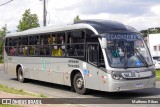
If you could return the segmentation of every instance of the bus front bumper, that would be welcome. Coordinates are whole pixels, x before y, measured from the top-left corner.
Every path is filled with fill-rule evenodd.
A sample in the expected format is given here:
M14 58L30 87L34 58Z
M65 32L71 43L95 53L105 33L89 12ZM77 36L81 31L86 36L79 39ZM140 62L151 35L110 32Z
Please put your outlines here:
M141 89L148 88L152 88L156 86L156 79L154 76L153 78L145 79L133 80L119 81L121 80L117 81L119 80L114 80L111 82L112 83L108 85L108 90L109 92L122 91L132 90Z

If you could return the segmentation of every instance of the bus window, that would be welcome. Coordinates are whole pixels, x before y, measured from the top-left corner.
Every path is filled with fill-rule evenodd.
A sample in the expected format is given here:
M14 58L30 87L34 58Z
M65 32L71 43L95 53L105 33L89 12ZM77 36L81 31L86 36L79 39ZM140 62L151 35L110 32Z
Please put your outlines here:
M13 42L12 38L9 38L9 46L12 46L13 45L12 40Z
M67 56L76 57L84 57L85 49L85 44L84 46L85 40L85 32L81 30L76 30L78 31L67 32Z
M17 37L15 38L13 38L12 45L13 46L18 46L19 38Z
M8 55L9 55L9 51L8 44L9 46L8 42L8 38L6 38L5 43L5 50Z
M98 48L98 44L89 44L88 47L88 62L89 62L97 66L98 64L98 55L99 49Z
M5 46L8 46L8 38L6 38L5 42Z
M46 55L49 56L50 55L50 44L51 44L51 39L52 38L50 34L42 34L42 35L40 35L40 39L39 39L38 44L41 44L39 45L39 50L37 49L36 48L38 48L38 46L35 48L36 49L36 53L39 53L40 56L46 56ZM37 55L38 55L38 54Z
M55 42L56 38L55 34L51 34L50 38L49 36L48 39L48 44L51 44L52 45L57 43Z
M64 56L64 53L61 47L59 46L52 46L52 56Z
M57 33L56 42L56 44L64 44L65 42L65 33Z
M26 54L25 52L29 53L28 54L29 55L33 56L31 55L38 56L39 54L39 46L40 40L39 42L40 39L38 35L35 36L34 34L33 36L29 36L29 46L26 48L25 46L24 51L25 56Z
M40 46L40 55L43 56L43 55L45 56L48 55L46 56L50 55L50 47L48 46L42 46L44 45Z
M8 51L9 55L13 56L17 55L18 51L17 47L18 49L18 38L16 37L13 38L9 38L9 50Z
M75 44L70 44L72 45L67 45L67 55L70 56L76 56L83 57L84 55L84 45L82 44L77 44L79 45Z
M20 37L19 40L19 45L28 45L28 37L27 36L25 37Z
M39 36L30 36L29 39L29 45L38 45L39 41Z
M29 50L28 48L29 52L29 55L37 55L35 56L39 55L39 50L38 46L29 46Z
M99 48L99 67L101 67L105 68L105 63L103 55L102 50L100 46L98 46Z
M28 55L28 48L29 47L25 46L23 48L22 46L23 54L24 56Z
M23 55L21 56L25 55L23 56L28 55L28 36L24 36L26 37L20 37L19 40L18 53L18 55Z
M85 41L85 32L83 31L72 31L74 32L69 32L67 33L68 37L68 43L84 43Z
M56 36L52 35L52 41L53 39L52 44L52 51L51 55L54 56L65 56L65 33L63 32L59 32L59 34L58 32Z
M47 45L48 44L49 46L49 43L48 39L50 38L50 34L44 34L40 36L40 44L43 45Z
M12 46L12 47L9 48L10 52L10 55L13 56L16 54L16 48Z

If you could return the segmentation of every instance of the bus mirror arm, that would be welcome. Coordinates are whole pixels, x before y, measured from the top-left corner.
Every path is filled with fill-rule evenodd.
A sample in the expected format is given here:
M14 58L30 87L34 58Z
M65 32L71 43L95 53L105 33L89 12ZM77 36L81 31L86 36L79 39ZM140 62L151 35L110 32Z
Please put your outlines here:
M97 38L101 37L101 36L97 34L93 34L92 33L91 38Z
M92 33L91 38L101 38L99 37L103 38L101 37L106 37L106 34L104 33L102 34L93 34Z

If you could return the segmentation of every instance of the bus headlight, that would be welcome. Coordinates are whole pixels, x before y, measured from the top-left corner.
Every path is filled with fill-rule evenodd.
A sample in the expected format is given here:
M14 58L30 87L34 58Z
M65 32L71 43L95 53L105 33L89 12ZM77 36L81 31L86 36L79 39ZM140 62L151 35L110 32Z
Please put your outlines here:
M123 79L123 77L119 74L114 74L113 77L114 79L119 80Z

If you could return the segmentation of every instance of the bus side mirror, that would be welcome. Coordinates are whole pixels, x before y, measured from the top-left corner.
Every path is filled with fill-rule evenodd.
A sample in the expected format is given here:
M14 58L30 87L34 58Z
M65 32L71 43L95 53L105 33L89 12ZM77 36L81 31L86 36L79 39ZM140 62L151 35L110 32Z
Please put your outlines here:
M107 47L107 39L103 37L102 36L102 40L101 45L102 49L106 49Z

